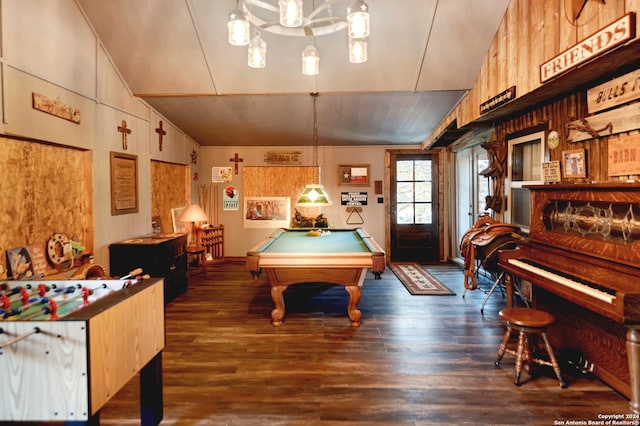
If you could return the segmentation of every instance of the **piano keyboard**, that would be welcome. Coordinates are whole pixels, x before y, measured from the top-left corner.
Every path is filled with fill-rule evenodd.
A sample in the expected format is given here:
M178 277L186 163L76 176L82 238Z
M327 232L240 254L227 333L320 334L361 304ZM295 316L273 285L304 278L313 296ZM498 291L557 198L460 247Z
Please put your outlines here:
M616 298L614 291L601 288L595 288L594 285L588 285L558 274L550 270L546 269L541 265L535 264L536 263L513 258L509 258L508 263L558 283L565 286L602 301L606 303L612 304Z

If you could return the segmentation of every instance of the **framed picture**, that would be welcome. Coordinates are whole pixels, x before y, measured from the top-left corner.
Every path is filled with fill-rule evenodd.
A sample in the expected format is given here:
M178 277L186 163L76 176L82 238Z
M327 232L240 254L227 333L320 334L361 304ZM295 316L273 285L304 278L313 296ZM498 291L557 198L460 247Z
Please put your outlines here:
M185 210L186 206L183 207L173 208L171 210L173 229L173 233L190 233L189 223L183 222L178 221L178 219L184 210Z
M586 178L586 170L585 149L575 149L573 150L567 150L562 152L562 159L564 176L567 178Z
M291 215L291 206L290 197L244 197L244 210L245 214L244 223L244 228L286 228L290 227Z
M340 185L352 185L369 186L370 182L370 165L339 165L339 179L338 181Z
M110 152L111 214L116 215L134 213L138 212L138 177L137 156L129 154L114 152Z

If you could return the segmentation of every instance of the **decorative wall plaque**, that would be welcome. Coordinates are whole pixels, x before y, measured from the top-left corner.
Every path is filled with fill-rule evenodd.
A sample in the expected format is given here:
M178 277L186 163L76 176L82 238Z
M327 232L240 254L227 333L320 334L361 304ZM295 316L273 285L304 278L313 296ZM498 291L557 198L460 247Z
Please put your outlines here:
M137 156L123 153L111 152L110 158L111 174L111 214L116 215L132 213L138 212L138 179Z
M32 97L33 108L35 109L52 115L72 122L78 124L80 123L80 110L69 106L57 99L52 99L40 94L33 92Z

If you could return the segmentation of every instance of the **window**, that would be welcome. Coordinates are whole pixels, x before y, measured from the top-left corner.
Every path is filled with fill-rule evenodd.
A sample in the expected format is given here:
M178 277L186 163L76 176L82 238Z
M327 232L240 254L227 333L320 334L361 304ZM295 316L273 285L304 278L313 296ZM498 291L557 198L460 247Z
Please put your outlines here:
M507 198L507 221L521 227L525 230L529 228L531 220L530 211L531 207L530 196L530 191L523 186L542 183L542 164L544 160L544 131L508 140L508 175L505 187Z
M486 178L478 175L479 172L488 168L490 164L486 151L482 151L482 152L475 154L475 164L474 175L477 181L476 187L477 187L476 193L477 197L475 205L476 206L474 220L481 215L488 212L487 203L487 197L491 196L491 179Z
M431 224L433 219L432 216L432 167L431 160L398 160L396 163L396 200L397 204L396 219L397 224Z

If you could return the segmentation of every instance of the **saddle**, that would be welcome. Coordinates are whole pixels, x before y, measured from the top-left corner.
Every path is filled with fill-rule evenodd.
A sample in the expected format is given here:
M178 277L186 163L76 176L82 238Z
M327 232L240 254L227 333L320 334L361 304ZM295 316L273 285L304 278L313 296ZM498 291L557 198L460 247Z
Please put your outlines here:
M497 272L497 265L498 251L504 249L512 249L516 247L518 240L524 239L519 226L497 222L487 214L482 214L470 229L466 231L462 238L459 246L461 254L464 259L464 285L465 289L473 290L477 288L476 273L476 261L480 259L480 263L485 270L491 272Z

